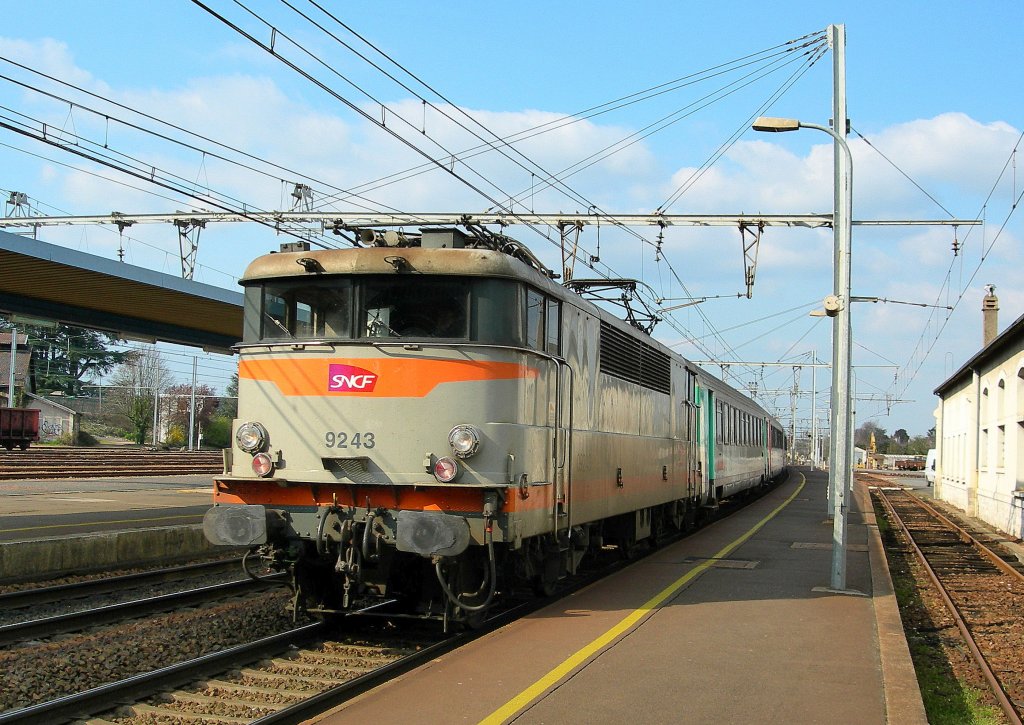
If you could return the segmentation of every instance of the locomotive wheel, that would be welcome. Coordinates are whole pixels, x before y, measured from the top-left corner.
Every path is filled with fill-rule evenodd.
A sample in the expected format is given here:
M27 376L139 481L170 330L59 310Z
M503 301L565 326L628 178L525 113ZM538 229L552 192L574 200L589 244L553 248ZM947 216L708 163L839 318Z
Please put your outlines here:
M557 574L551 575L548 571L549 567L545 566L543 573L534 578L533 583L534 592L539 596L551 596L556 592L558 579ZM557 569L557 560L555 566Z
M548 541L539 547L539 559L538 574L532 579L532 585L535 593L539 596L552 596L556 590L561 571L561 552L556 543Z
M685 504L680 501L672 501L668 506L668 517L671 528L675 531L685 531L686 517Z

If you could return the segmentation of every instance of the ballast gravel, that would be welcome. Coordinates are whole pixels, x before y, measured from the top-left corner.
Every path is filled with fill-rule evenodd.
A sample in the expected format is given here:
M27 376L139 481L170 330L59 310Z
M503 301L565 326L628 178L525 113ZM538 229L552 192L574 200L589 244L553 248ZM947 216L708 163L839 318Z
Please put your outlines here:
M289 630L295 626L284 608L290 600L290 592L281 589L250 597L115 625L110 628L43 643L0 652L0 711L12 710L79 692L236 645Z

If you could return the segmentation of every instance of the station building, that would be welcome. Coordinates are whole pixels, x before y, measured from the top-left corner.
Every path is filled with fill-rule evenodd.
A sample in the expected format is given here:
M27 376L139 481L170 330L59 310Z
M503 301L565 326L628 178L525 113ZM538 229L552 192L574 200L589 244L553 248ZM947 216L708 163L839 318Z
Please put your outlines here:
M983 347L950 377L934 390L941 400L935 412L937 442L935 496L1015 537L1024 536L1024 314L999 335L997 322L998 302L992 286L983 301Z

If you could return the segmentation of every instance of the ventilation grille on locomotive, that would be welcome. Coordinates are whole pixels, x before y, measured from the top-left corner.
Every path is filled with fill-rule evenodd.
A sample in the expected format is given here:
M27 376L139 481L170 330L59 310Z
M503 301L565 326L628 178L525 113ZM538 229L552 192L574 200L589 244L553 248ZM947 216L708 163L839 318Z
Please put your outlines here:
M671 363L668 355L634 338L630 335L602 321L600 329L600 371L612 376L641 385L646 388L667 394L671 393Z

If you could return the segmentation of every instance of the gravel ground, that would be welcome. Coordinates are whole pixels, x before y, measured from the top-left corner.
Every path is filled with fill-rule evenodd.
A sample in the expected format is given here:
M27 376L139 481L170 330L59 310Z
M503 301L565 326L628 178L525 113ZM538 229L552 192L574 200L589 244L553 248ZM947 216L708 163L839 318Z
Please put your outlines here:
M294 626L284 609L291 595L283 588L252 597L118 625L109 629L0 653L0 710L14 709L75 693L259 638L289 630Z

